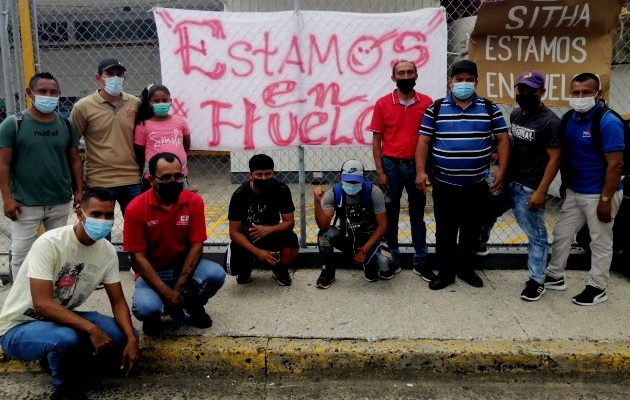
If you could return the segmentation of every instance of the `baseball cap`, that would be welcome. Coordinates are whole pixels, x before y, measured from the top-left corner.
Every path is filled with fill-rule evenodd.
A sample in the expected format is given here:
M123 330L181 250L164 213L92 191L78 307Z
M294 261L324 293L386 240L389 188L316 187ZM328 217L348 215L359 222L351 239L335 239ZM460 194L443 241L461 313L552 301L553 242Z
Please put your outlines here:
M452 77L461 72L468 72L472 73L476 77L478 77L477 65L473 61L467 60L461 60L454 63L451 68L451 72L450 77Z
M544 88L545 82L545 78L537 71L533 70L529 70L522 73L519 77L516 85L515 86L519 84L523 84L535 89L540 88Z
M364 167L362 163L356 160L351 159L345 162L342 167L341 174L341 180L345 182L365 182L364 173Z
M98 75L102 74L103 71L113 67L117 67L121 68L124 72L126 69L121 62L117 59L112 57L109 57L104 59L99 63L98 68Z

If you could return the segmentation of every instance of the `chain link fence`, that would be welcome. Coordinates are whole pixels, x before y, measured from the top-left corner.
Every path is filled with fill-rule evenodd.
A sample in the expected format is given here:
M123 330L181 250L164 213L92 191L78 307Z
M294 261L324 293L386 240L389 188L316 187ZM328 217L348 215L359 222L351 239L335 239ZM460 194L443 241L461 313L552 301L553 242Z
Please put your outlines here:
M428 7L445 6L448 15L449 43L448 65L466 55L466 36L472 29L480 0L391 0L386 2L378 0L262 0L173 0L167 1L145 0L30 0L36 67L38 71L50 71L59 79L62 91L61 113L68 115L75 101L97 90L96 67L100 60L111 55L121 60L128 70L124 91L138 95L147 84L161 82L160 60L156 27L151 10L155 7L218 11L258 12L286 11L293 9L374 13L389 13L409 11ZM290 184L296 206L296 225L306 245L316 243L317 228L314 222L311 185L335 182L338 168L345 159L354 158L364 161L367 169L374 170L370 148L358 148L302 148L268 152L280 166L277 177ZM247 178L247 162L253 152L208 152L192 151L189 160L189 179L191 188L202 196L206 204L206 219L209 238L207 244L221 246L229 242L227 214L229 200L236 187ZM25 105L19 29L18 0L0 0L0 22L6 41L2 43L3 63L0 73L0 119ZM611 104L622 113L630 113L630 69L630 24L624 13L616 36L611 97ZM509 211L495 225L490 241L491 245L522 245L526 238ZM3 218L0 224L0 272L7 270L10 245L10 227L8 219ZM403 197L400 226L401 244L410 244L411 240L407 200ZM560 203L555 185L547 202L549 230L553 227ZM425 212L429 244L434 242L435 225L430 195ZM112 241L120 245L122 218L119 213ZM305 174L305 185L297 183L301 166ZM506 118L513 107L503 105ZM13 95L17 101L15 108L9 106ZM558 114L567 110L557 109Z

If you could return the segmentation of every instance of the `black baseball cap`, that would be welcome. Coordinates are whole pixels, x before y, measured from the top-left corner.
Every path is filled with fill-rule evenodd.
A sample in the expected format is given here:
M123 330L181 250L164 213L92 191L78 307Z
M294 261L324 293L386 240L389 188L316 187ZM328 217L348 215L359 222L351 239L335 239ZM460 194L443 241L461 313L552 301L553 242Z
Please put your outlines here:
M126 69L121 62L117 59L113 57L109 57L104 59L99 63L98 68L98 75L102 74L103 71L113 67L118 67L122 69L124 71L126 71Z
M477 79L478 75L477 66L473 61L467 60L461 60L456 62L452 65L451 70L450 76L451 78L455 75L461 72L469 72L473 74Z

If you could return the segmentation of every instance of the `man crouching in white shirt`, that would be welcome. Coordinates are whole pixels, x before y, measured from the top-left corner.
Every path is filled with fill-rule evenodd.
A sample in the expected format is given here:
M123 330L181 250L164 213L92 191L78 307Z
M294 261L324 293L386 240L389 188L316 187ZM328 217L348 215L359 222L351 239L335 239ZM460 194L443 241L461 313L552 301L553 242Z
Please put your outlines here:
M105 238L111 231L114 218L114 199L108 189L92 188L84 193L80 206L77 210L78 223L49 231L36 240L27 256L6 300L0 316L0 345L6 355L23 360L43 359L49 365L52 375L53 392L50 399L87 399L86 395L77 387L79 372L86 367L84 362L90 357L96 357L101 365L113 359L127 373L138 363L139 353L137 333L132 326L129 309L120 282L116 250ZM103 283L113 311L114 318L93 311L75 311L91 294L99 283Z

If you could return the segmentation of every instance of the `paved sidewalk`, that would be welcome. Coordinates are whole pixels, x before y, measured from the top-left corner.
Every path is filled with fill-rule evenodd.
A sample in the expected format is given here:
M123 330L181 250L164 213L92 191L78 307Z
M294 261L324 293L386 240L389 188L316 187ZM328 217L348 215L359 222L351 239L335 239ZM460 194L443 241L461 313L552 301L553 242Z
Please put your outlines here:
M142 370L146 372L223 371L227 373L264 374L301 374L327 370L338 374L360 372L378 368L382 371L495 372L552 371L556 373L630 373L630 321L627 317L630 306L630 280L613 272L608 290L609 301L592 307L583 307L572 304L571 297L583 290L587 273L583 271L567 271L568 290L564 292L548 291L538 302L525 302L519 296L528 275L525 270L488 270L480 273L485 283L485 288L473 288L460 281L443 291L429 291L427 284L409 270L404 270L390 281L366 282L361 270L339 270L334 284L327 291L314 288L319 270L305 269L292 272L292 287L279 287L271 277L271 271L255 271L251 284L237 285L234 277L227 277L225 286L206 307L215 324L208 331L187 327L179 329L172 327L159 338L142 338L145 360ZM111 313L104 291L97 291L82 308ZM121 270L126 297L129 302L133 292L132 275ZM5 361L0 363L0 370L17 371L36 367ZM7 297L5 290L0 296L0 304ZM134 319L135 328L141 329L141 324Z

